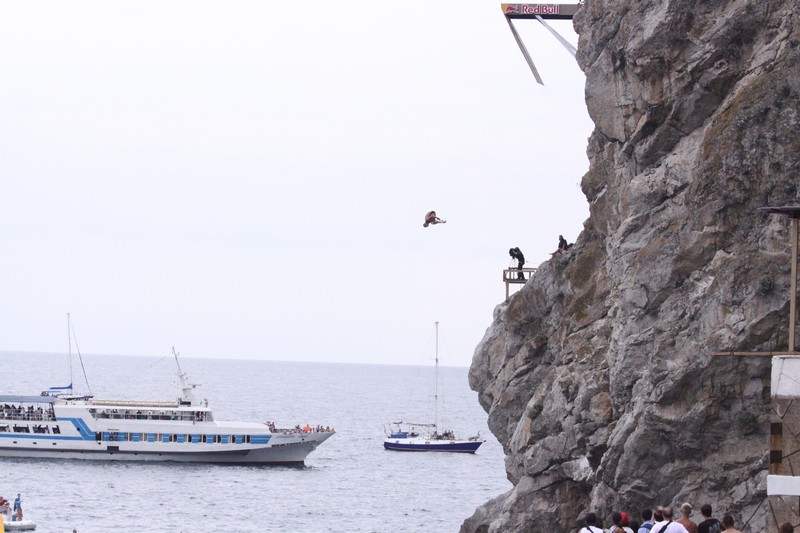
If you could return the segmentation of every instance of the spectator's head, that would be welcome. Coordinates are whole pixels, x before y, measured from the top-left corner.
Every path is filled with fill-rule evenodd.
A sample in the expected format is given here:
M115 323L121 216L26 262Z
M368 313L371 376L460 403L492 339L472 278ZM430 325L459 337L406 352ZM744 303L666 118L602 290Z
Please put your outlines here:
M785 522L779 525L779 533L792 533L794 532L794 528L790 522Z
M623 512L621 512L621 519L622 517L621 525L624 526L628 526L629 524L629 517L627 513Z
M652 518L653 514L651 509L646 509L641 512L641 517L644 521L648 521Z
M590 526L595 526L597 522L597 517L595 513L590 512L586 515L585 520L586 524Z
M618 512L613 512L612 515L612 523L616 526L621 526L622 518L621 514Z
M664 520L663 515L663 509L659 507L654 510L653 515L653 519L657 522L663 521Z
M729 529L734 527L734 520L732 516L728 514L725 514L723 518L722 522L725 529Z
M692 510L692 506L687 502L681 505L680 509L683 516L688 518L691 514Z
M701 512L704 517L709 518L712 516L712 508L710 504L705 504L701 506Z
M673 518L673 511L671 507L668 506L663 508L662 513L664 520L672 520Z

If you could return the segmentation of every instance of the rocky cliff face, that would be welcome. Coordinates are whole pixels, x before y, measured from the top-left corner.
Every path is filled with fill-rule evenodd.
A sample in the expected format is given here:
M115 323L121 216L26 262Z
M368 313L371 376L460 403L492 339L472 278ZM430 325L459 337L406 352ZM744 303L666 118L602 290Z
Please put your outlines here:
M613 510L637 511L655 505L712 503L717 514L732 513L743 530L762 531L766 519L765 492L769 422L769 358L712 356L722 350L755 351L787 350L790 253L788 218L758 212L761 206L800 204L800 17L796 0L587 0L573 22L580 35L578 62L586 75L586 103L596 126L587 146L591 165L581 184L590 206L590 216L573 249L544 263L523 289L495 309L494 321L474 354L469 381L489 415L489 426L505 448L507 473L515 488L480 507L462 526L462 531L570 531L582 513L591 510L607 518Z

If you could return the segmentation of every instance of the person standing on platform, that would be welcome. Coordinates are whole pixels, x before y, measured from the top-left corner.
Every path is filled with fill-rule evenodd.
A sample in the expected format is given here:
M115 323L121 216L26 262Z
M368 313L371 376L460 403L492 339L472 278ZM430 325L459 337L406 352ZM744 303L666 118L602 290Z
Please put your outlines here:
M518 247L514 247L509 250L509 255L518 262L517 269L521 271L518 274L518 279L523 280L524 276L521 270L525 263L525 259L523 254Z

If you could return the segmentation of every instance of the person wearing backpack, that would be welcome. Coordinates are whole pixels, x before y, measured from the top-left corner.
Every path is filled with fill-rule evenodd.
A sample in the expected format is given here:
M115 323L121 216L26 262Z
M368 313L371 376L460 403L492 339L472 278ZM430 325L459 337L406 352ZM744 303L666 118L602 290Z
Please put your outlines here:
M655 524L650 533L689 533L684 526L678 522L673 521L673 511L671 507L663 507L662 513L664 520Z
M720 533L722 528L720 521L712 517L712 508L710 504L705 504L701 506L701 513L703 517L703 521L698 524L698 533Z
M642 525L638 529L637 533L650 533L654 523L651 519L653 514L651 509L646 509L641 512L641 517L643 521Z
M585 520L586 526L581 529L578 533L602 533L605 531L596 525L597 523L597 517L595 513L590 513L586 514Z

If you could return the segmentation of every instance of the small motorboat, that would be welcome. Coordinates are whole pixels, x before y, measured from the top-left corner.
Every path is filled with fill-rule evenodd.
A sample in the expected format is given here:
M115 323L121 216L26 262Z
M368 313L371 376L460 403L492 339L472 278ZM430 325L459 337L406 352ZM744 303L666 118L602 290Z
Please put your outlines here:
M9 504L6 500L4 505L0 505L0 520L3 520L4 531L31 531L36 529L36 524L33 520L27 519L14 520L14 514Z

